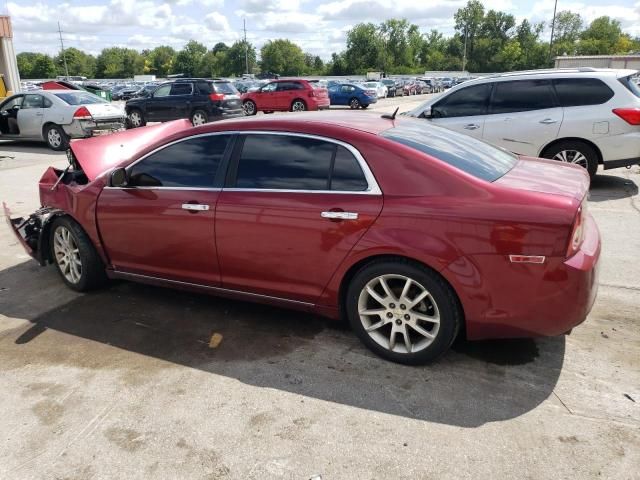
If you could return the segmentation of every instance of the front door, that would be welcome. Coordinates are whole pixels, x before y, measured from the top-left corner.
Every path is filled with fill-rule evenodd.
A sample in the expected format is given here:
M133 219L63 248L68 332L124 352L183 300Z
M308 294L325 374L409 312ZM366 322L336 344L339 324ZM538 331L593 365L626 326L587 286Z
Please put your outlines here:
M478 138L482 138L486 113L491 89L491 84L488 83L466 87L451 93L435 103L431 108L430 116L431 120L434 124Z
M255 96L258 108L260 110L274 111L277 110L277 92L276 92L278 83L276 82L265 84Z
M170 113L173 109L175 99L170 96L172 84L167 84L159 87L145 103L146 112L145 115L147 121L165 121L170 117Z
M37 94L25 94L21 108L17 113L17 121L21 136L32 138L42 138L42 131L44 107L44 99L43 95Z
M232 137L227 134L215 134L184 140L153 153L128 167L129 186L122 188L105 187L98 200L97 221L106 251L112 265L119 271L205 285L219 285L220 280L215 239L215 209L224 175L224 159Z
M362 157L350 147L328 140L289 134L248 134L232 161L230 185L221 192L216 211L216 237L223 287L284 298L293 298L311 303L315 302L344 258L376 219L382 207L382 196Z
M550 80L525 80L496 82L490 102L489 109L484 126L483 139L488 142L502 147L518 154L533 156L538 156L542 148L556 138L563 120L563 109L557 105Z

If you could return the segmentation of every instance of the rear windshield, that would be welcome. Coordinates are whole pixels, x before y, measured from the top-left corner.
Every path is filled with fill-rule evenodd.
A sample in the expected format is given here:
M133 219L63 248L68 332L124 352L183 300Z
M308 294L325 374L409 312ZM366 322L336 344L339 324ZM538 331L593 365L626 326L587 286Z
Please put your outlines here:
M72 92L66 93L56 93L55 96L59 98L69 105L82 105L93 104L108 103L108 102L93 94L86 92Z
M491 182L497 180L509 171L518 162L518 156L466 135L429 124L426 120L419 119L411 120L407 119L398 126L385 131L381 135L386 138L432 156L476 177Z
M234 95L239 93L237 89L229 82L214 82L214 86L216 93L226 94L230 95Z
M640 97L640 88L636 82L638 80L638 76L634 75L621 78L618 80L637 97Z

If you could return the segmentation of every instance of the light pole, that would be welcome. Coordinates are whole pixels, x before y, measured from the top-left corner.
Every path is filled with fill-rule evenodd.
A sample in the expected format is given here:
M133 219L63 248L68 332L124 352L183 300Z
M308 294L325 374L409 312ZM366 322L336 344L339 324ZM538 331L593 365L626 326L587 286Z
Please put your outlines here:
M552 51L554 35L555 27L556 12L557 6L557 0L555 0L552 24L551 36L550 40L549 53L550 60L552 57Z
M467 34L468 25L466 24L465 23L464 40L463 58L462 65L462 69L463 73L465 71L466 63L467 40L468 32Z

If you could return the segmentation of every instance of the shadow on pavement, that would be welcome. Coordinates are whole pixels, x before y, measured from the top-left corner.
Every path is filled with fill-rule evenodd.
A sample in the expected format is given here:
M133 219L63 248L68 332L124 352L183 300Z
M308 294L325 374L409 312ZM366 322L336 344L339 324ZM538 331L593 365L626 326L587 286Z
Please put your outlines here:
M43 141L22 141L0 140L0 160L4 156L13 156L13 152L26 153L32 153L56 156L64 156L66 152L58 152L51 150Z
M610 200L621 199L631 197L638 195L638 185L631 180L618 174L613 173L607 174L600 170L597 175L592 180L589 195L589 200L595 202L600 202Z
M124 282L111 284L108 288L86 295L72 293L61 283L52 267L42 269L33 262L26 262L0 272L0 313L10 317L27 319L33 324L0 331L0 372L27 366L65 366L101 370L136 370L135 374L150 382L165 369L181 365L236 379L247 384L275 389L351 406L410 418L466 427L518 417L533 409L550 396L561 372L565 349L565 337L541 339L460 343L436 364L423 367L406 367L382 360L370 354L344 325L307 314L247 303ZM209 343L214 332L223 336L218 348L210 348Z

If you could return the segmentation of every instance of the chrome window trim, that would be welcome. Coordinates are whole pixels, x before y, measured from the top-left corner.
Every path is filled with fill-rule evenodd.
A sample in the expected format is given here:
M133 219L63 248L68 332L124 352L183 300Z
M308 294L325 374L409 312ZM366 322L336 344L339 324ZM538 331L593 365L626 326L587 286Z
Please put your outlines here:
M344 147L355 157L364 175L368 186L366 190L357 191L341 190L315 190L281 189L239 188L181 187L113 187L105 185L104 189L142 189L165 190L190 190L213 191L250 192L281 193L353 194L358 195L382 195L382 192L371 170L360 152L354 146L339 140L317 135L294 132L259 130L240 131L235 129L227 131L210 132L193 135L175 140L167 144L160 146L144 155L125 167L128 173L138 163L161 150L181 142L202 137L222 135L272 135L293 136L314 139L339 145ZM97 175L97 179L113 171L113 167Z

